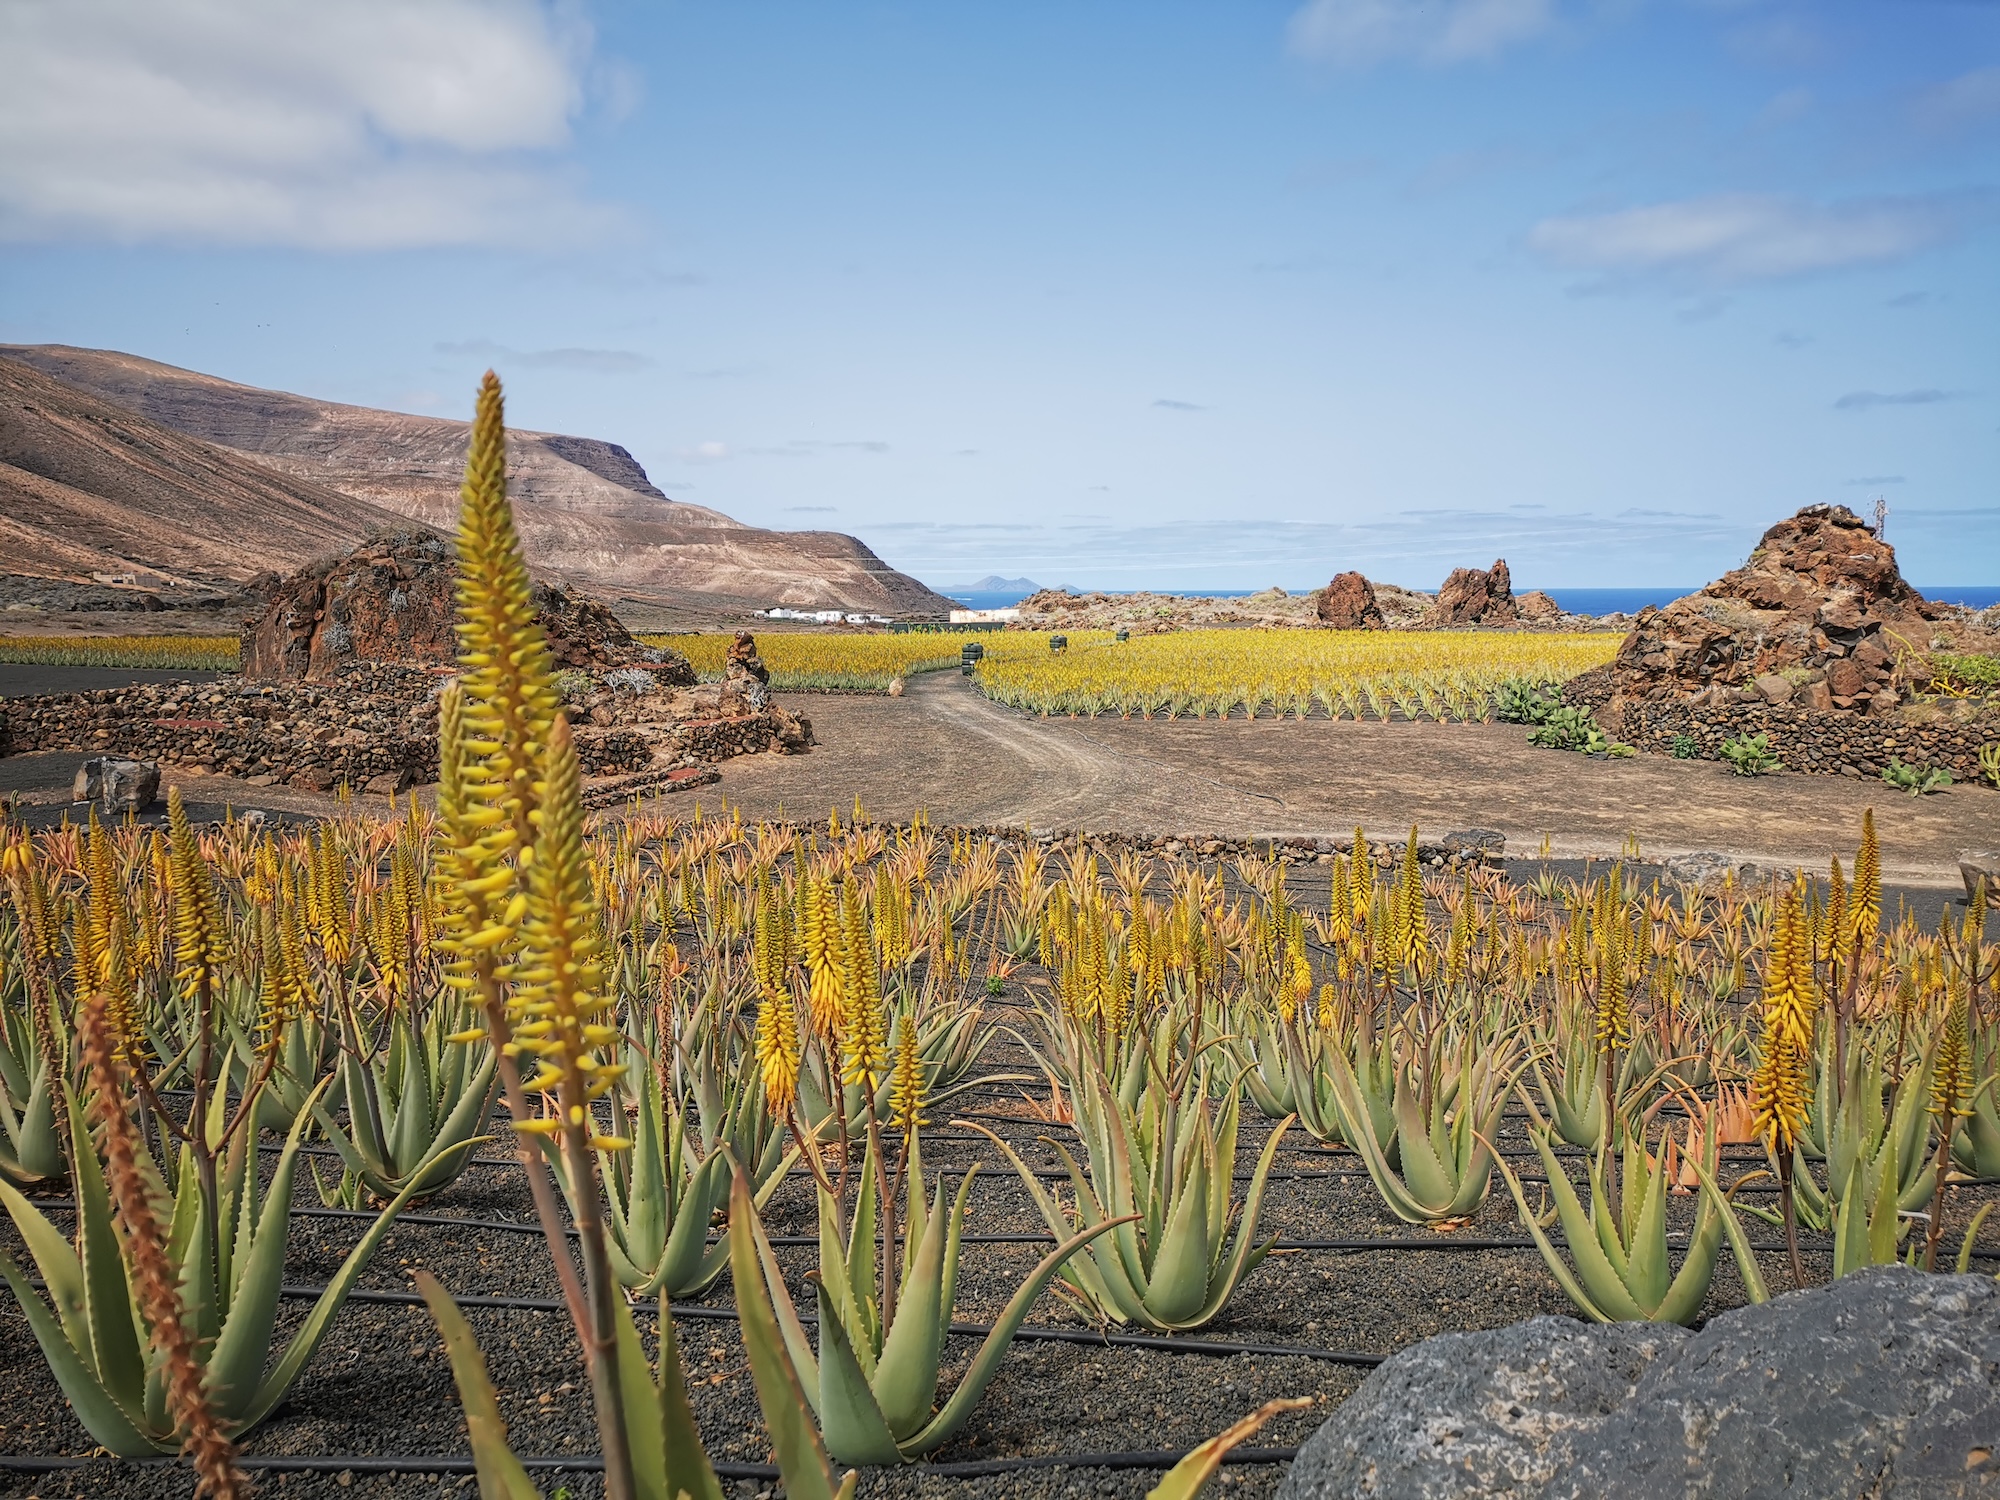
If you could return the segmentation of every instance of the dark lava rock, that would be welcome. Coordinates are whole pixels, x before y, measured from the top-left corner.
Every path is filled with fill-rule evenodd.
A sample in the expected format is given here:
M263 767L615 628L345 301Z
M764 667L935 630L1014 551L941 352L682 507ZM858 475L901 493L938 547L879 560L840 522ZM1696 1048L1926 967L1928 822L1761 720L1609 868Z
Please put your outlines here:
M1337 574L1316 597L1315 610L1317 617L1323 624L1336 629L1386 629L1386 623L1371 582L1360 572L1350 571Z
M1592 1326L1545 1316L1499 1330L1430 1338L1381 1365L1305 1446L1278 1491L1279 1500L1504 1495L1520 1500L1596 1497L1920 1497L1931 1500L2000 1495L2000 1283L1982 1276L1932 1276L1901 1266L1870 1269L1819 1288L1720 1315L1699 1332L1645 1325Z
M1518 623L1519 616L1511 590L1511 578L1505 559L1500 559L1487 571L1470 568L1454 569L1440 590L1426 623L1437 628L1476 624L1494 625Z
M106 813L145 811L157 800L160 778L160 767L154 763L114 757L94 757L83 762L76 774L72 796L74 802L90 802Z

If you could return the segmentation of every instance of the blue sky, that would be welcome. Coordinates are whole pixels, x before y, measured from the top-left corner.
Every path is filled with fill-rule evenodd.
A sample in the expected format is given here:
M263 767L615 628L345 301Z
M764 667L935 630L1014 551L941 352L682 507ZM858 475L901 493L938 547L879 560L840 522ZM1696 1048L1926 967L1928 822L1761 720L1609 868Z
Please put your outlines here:
M536 4L526 0L12 0L0 10L0 340L114 347L260 385L428 413L465 416L481 369L502 371L515 424L623 442L669 494L763 525L853 531L898 566L943 585L995 571L1087 586L1314 586L1345 567L1415 587L1505 554L1519 586L1697 584L1739 561L1761 529L1803 503L1886 501L1907 574L1924 583L2000 583L2000 3L1986 0L1348 0L1182 4Z

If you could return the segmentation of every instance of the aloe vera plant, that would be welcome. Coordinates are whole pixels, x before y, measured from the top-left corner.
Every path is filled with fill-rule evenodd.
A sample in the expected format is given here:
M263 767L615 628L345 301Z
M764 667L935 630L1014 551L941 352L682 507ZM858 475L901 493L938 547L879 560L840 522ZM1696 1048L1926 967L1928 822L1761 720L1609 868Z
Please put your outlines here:
M707 1289L728 1265L728 1242L708 1243L708 1230L716 1214L729 1205L735 1161L747 1162L756 1207L761 1208L798 1154L784 1150L782 1133L764 1118L762 1094L748 1089L738 1097L726 1137L700 1157L689 1138L685 1111L666 1108L657 1074L641 1064L630 1069L639 1081L633 1103L631 1148L595 1152L606 1195L606 1236L611 1265L621 1285L636 1296L686 1297ZM575 1213L578 1206L573 1184L558 1151L544 1147L550 1168Z
M1490 1144L1519 1070L1520 1043L1511 1037L1494 1043L1469 1034L1459 1043L1455 1058L1448 1038L1433 1039L1421 1073L1411 1058L1400 1059L1395 1067L1392 1104L1397 1154L1393 1162L1377 1116L1354 1068L1337 1049L1329 1054L1329 1066L1345 1139L1356 1149L1386 1205L1399 1219L1414 1224L1462 1218L1475 1210L1487 1195L1495 1157Z
M1002 1310L959 1382L940 1407L935 1402L945 1334L950 1327L966 1204L976 1167L969 1169L948 1209L943 1177L927 1206L920 1165L913 1160L908 1177L907 1231L899 1249L888 1248L898 1284L893 1316L885 1320L877 1293L877 1163L871 1142L852 1219L844 1234L836 1197L820 1188L820 1267L814 1276L820 1343L815 1357L767 1236L747 1203L748 1187L740 1182L732 1202L732 1232L740 1217L755 1239L763 1276L790 1361L803 1376L803 1388L831 1455L845 1463L894 1464L915 1459L947 1442L969 1420L1036 1297L1074 1253L1126 1220L1109 1220L1069 1235L1035 1266ZM738 1259L734 1275L739 1288L746 1277Z
M57 1089L54 1074L61 1061L46 1062L27 1012L0 1006L0 1180L22 1188L61 1180L67 1173L57 1115Z
M765 1289L750 1225L756 1221L747 1183L736 1179L729 1242L739 1320L762 1413L787 1495L794 1500L851 1500L858 1477L853 1471L836 1480ZM616 1307L616 1357L624 1376L620 1386L622 1424L631 1437L631 1488L636 1500L723 1500L724 1492L704 1448L687 1397L686 1379L668 1299L659 1301L659 1357L657 1373L647 1365L628 1306ZM540 1494L510 1446L492 1383L471 1329L453 1299L428 1272L419 1272L416 1279L442 1334L467 1421L482 1500L540 1500Z
M283 1352L271 1363L297 1159L305 1123L303 1116L286 1140L267 1189L259 1191L254 1147L242 1133L233 1138L216 1181L217 1202L204 1202L203 1177L183 1155L166 1250L181 1276L181 1294L204 1369L207 1396L223 1432L233 1438L267 1418L303 1371L362 1271L411 1195L407 1190L388 1204L342 1263ZM74 1097L67 1103L77 1218L76 1244L15 1189L0 1182L0 1196L49 1291L49 1303L36 1294L14 1258L0 1250L0 1270L20 1304L65 1396L95 1441L117 1457L136 1458L175 1451L182 1443L133 1293L122 1239L113 1227L112 1196ZM212 1138L224 1128L220 1093L205 1121ZM153 1162L140 1163L160 1198L167 1197Z
M1585 1315L1597 1322L1644 1321L1692 1324L1707 1297L1722 1243L1727 1238L1751 1302L1768 1300L1764 1283L1730 1200L1715 1184L1716 1145L1711 1138L1700 1150L1704 1160L1689 1159L1701 1185L1701 1206L1691 1238L1676 1271L1667 1241L1666 1204L1670 1173L1664 1149L1656 1159L1638 1145L1623 1152L1624 1191L1615 1211L1605 1188L1606 1171L1621 1170L1610 1152L1600 1151L1591 1163L1591 1206L1587 1213L1553 1149L1547 1128L1530 1128L1529 1135L1543 1161L1568 1251L1567 1259L1552 1245L1539 1218L1530 1210L1520 1180L1502 1158L1495 1158L1526 1225L1559 1285Z
M497 1054L488 1042L454 1043L445 1013L457 1003L447 999L432 1007L419 1023L402 1010L390 1019L384 1046L350 1019L338 1077L348 1105L346 1122L338 1120L324 1098L314 1102L310 1112L343 1164L342 1178L334 1188L321 1187L322 1200L356 1207L364 1196L380 1203L408 1192L413 1199L434 1195L457 1179L481 1139L497 1095Z
M1271 1130L1239 1208L1232 1193L1241 1102L1240 1073L1231 1072L1219 1117L1212 1112L1200 1059L1188 1059L1177 1079L1158 1075L1133 1106L1119 1097L1101 1071L1092 1069L1076 1102L1076 1128L1085 1149L1087 1171L1061 1142L1043 1137L1062 1157L1078 1204L1073 1215L1062 1208L1008 1143L979 1125L1011 1161L1053 1235L1060 1241L1079 1228L1122 1227L1061 1269L1062 1287L1098 1317L1164 1331L1196 1328L1216 1317L1246 1275L1263 1260L1271 1244L1254 1238L1269 1173L1293 1117L1287 1116Z

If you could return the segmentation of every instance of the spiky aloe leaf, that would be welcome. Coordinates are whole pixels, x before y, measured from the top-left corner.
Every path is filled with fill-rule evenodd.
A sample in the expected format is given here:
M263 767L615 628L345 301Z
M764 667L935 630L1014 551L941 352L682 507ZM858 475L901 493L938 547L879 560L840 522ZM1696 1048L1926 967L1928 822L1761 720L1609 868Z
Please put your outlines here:
M468 1428L482 1500L540 1500L539 1493L508 1444L505 1423L500 1414L486 1365L469 1326L452 1298L428 1271L418 1270L415 1279L442 1334Z
M60 1388L94 1440L107 1451L121 1458L141 1458L172 1451L177 1446L170 1437L163 1445L141 1431L133 1416L114 1400L65 1333L60 1323L29 1285L18 1264L4 1251L0 1251L0 1276L6 1280L27 1317Z
M871 1384L877 1406L890 1431L900 1436L915 1431L930 1414L936 1389L943 1328L949 1319L949 1303L944 1300L944 1260L949 1228L944 1215L944 1183L939 1179L935 1211L928 1216Z
M1147 1500L1193 1500L1202 1493L1229 1451L1255 1434L1273 1417L1283 1412L1312 1407L1313 1398L1281 1398L1270 1402L1188 1453L1148 1493Z
M818 1295L820 1384L818 1408L823 1434L830 1452L843 1462L865 1464L899 1464L904 1457L881 1410L836 1307L821 1277L813 1278Z
M943 1444L962 1427L998 1370L1005 1351L1036 1297L1069 1257L1099 1236L1128 1220L1108 1220L1083 1230L1058 1246L1033 1269L995 1322L963 1378L946 1403L925 1427L902 1445L904 1456L914 1458Z
M1209 1173L1197 1162L1187 1179L1153 1260L1152 1273L1146 1288L1145 1303L1153 1318L1170 1325L1180 1323L1199 1309L1207 1299L1209 1266L1208 1245Z
M781 1333L777 1311L767 1290L766 1269L770 1259L758 1242L759 1227L746 1178L739 1172L733 1175L728 1239L733 1283L741 1328L761 1409L790 1500L846 1500L853 1492L857 1477L850 1472L836 1490L828 1457L815 1428L813 1411L788 1349L788 1335Z
M1549 1147L1546 1130L1529 1132L1547 1164L1550 1188L1556 1200L1557 1212L1577 1268L1574 1274L1548 1238L1535 1214L1529 1209L1520 1181L1503 1159L1498 1162L1500 1170L1517 1204L1519 1213L1557 1283L1586 1316L1597 1322L1647 1321L1645 1311L1637 1306L1616 1270L1608 1260L1573 1189Z

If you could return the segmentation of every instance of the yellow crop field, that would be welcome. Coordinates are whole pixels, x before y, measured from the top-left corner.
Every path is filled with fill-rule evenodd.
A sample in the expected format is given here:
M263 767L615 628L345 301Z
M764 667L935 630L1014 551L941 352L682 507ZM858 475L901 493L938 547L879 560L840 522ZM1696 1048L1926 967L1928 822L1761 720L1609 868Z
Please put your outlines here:
M1554 685L1613 658L1621 638L1610 634L1367 632L1268 630L1210 630L1141 637L1120 643L1104 632L1073 632L1066 653L1051 653L1045 636L1007 635L1004 649L991 649L975 675L981 690L999 703L1042 714L1172 717L1265 713L1386 718L1483 719L1490 715L1494 689L1512 678Z
M228 671L239 666L239 641L234 635L200 636L153 636L115 635L87 637L0 636L0 664Z
M758 637L759 654L770 672L773 689L795 691L884 690L893 678L958 666L963 642L976 639L989 644L1000 638L997 634L965 635L938 633L879 634L866 632L771 632ZM703 680L721 677L732 635L724 633L698 634L652 634L639 637L645 644L674 650L686 655Z

